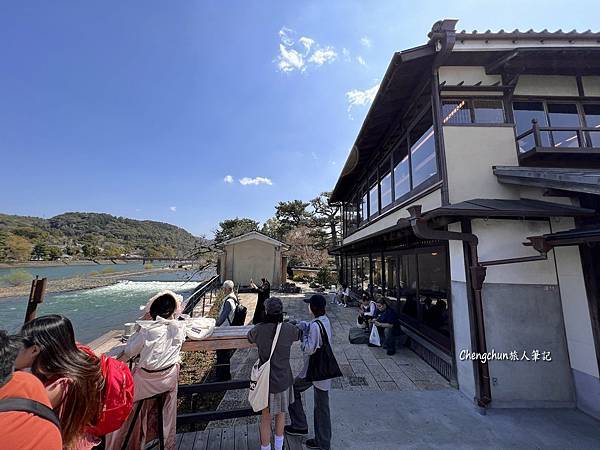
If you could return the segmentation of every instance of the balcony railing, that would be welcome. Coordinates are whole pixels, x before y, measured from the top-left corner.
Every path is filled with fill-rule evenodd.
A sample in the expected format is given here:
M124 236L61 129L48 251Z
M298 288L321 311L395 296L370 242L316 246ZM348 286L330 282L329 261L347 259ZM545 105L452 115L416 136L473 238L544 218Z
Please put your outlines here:
M536 119L532 119L532 128L517 136L516 139L519 149L519 159L523 162L528 161L535 162L555 160L561 157L575 157L575 161L581 161L583 157L588 157L591 155L600 155L600 127L540 127Z

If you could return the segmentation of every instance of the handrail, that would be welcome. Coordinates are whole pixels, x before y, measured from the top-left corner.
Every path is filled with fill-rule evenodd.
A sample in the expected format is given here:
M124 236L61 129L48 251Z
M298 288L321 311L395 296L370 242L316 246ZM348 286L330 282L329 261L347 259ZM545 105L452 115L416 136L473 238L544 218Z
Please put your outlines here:
M218 285L219 275L215 275L208 280L195 291L191 294L186 303L182 313L192 315L195 307L197 305L201 298L203 298L207 292L211 290L217 285Z
M534 141L534 147L538 147L542 146L541 133L549 133L551 134L557 132L572 132L575 134L570 138L566 139L566 142L576 139L577 141L577 148L586 148L592 146L589 133L600 133L600 127L585 127L581 126L565 127L558 127L548 126L540 127L536 119L532 119L532 128L522 133L515 138L518 143L530 135L533 135ZM564 141L562 141L557 144L550 146L556 148L563 148L561 145Z

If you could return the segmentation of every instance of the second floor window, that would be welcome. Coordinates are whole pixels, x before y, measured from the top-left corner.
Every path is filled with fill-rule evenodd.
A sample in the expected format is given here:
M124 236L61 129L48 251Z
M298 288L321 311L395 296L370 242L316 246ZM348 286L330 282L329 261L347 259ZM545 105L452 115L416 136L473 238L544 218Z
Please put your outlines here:
M435 148L435 143L433 127L431 127L410 147L411 157L411 170L412 174L413 188L416 187L437 173L437 166Z
M505 122L505 117L502 99L492 98L478 98L476 99L444 99L442 102L442 119L444 124L452 125L461 124L496 124Z
M589 132L589 141L592 147L600 148L600 104L584 104L583 107L585 117L586 127L597 129L598 131Z
M381 209L383 209L389 205L392 201L392 188L390 166L390 162L388 159L380 168L380 173L382 174L380 183L381 195Z
M371 188L369 192L369 217L371 217L379 212L379 202L378 189L378 185L376 182Z
M396 200L409 192L411 188L410 181L410 172L408 154L402 158L400 152L398 151L394 153L394 192Z

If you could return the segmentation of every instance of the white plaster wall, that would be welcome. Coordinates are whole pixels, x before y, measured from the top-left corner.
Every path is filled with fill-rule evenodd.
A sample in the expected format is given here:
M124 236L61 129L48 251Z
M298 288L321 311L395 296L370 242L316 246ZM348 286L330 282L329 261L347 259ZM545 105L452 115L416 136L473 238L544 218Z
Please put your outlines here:
M456 203L477 198L519 199L519 190L518 186L499 183L493 173L492 166L497 165L518 166L518 161L513 127L474 127L445 125L443 129L447 167L450 203Z
M456 85L462 82L467 86L476 84L480 82L484 85L491 85L497 82L501 82L501 75L489 75L485 73L485 68L481 66L441 66L438 71L439 77L439 82L442 83L445 81L447 85Z
M480 261L485 261L539 255L533 248L522 245L528 236L541 235L552 232L547 222L539 221L489 220L477 219L472 221L472 231L479 239L478 253ZM557 285L557 280L554 262L554 254L550 252L546 261L527 262L494 266L487 267L486 283Z
M582 78L582 83L585 96L600 96L600 76L587 76Z
M280 270L279 265L276 259L276 250L274 246L259 240L249 240L227 246L227 272L230 278L237 284L248 285L251 279L257 282L264 276L271 281L275 281L274 276L276 271ZM273 287L278 287L277 283L273 283Z
M406 208L416 204L422 205L422 209L423 213L441 206L441 198L440 189L438 189L425 196L391 213L370 225L356 232L343 240L343 245L348 244L362 238L377 232L396 225L399 219L411 217Z
M591 325L587 296L579 251L576 246L554 248L556 259L565 327L571 367L575 369L598 378L599 374L598 366L595 355L595 348ZM574 225L571 219L554 219L552 223L552 231L556 232L572 229Z
M449 243L449 250L451 285L451 298L453 333L455 349L455 359L456 373L459 390L471 401L475 395L475 373L472 361L461 361L459 357L461 350L465 349L469 350L473 350L471 345L470 326L468 303L468 297L464 264L464 258L463 245L461 241L451 240ZM461 225L455 223L448 226L449 231L457 232L461 232Z
M551 96L578 96L578 90L575 76L541 75L520 75L513 95L528 95Z

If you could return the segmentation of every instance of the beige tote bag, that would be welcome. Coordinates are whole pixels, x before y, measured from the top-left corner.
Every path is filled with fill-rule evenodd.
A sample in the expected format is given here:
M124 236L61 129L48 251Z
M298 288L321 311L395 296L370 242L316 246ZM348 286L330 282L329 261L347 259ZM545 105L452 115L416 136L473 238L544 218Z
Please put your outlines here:
M277 343L282 323L278 323L269 358L264 364L260 365L260 357L255 363L252 369L250 379L249 402L254 412L258 412L268 407L269 401L269 389L270 367L270 361Z

